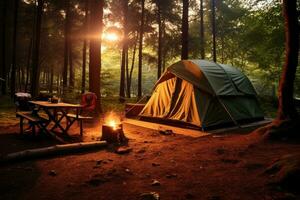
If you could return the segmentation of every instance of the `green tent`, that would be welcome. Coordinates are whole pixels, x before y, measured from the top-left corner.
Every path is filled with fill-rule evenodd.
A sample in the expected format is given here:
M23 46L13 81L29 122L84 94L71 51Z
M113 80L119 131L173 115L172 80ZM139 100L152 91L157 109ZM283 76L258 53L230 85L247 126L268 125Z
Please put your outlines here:
M155 120L189 124L205 129L211 127L222 126L226 124L236 124L263 119L264 116L257 99L257 95L254 88L248 78L240 71L233 67L204 60L182 60L168 67L154 87L153 94L139 115L141 118Z

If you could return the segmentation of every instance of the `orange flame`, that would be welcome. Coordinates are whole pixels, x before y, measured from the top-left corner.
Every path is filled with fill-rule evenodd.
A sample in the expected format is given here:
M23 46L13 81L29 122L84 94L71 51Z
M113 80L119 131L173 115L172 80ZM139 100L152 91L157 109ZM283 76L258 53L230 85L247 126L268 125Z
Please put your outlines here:
M115 130L117 129L117 125L121 123L121 120L119 116L115 113L111 111L111 112L106 115L104 119L104 123L109 126L113 128Z

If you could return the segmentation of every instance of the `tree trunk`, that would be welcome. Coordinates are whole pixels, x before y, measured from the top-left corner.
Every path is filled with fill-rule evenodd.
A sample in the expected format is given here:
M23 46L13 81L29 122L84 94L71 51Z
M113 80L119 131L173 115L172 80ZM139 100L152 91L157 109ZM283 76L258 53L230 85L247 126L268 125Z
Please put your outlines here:
M74 90L75 78L74 70L73 59L73 45L72 28L72 22L73 16L71 11L70 10L70 4L69 6L69 11L68 28L67 32L68 31L69 47L68 51L69 57L69 88L72 92Z
M162 11L160 6L158 2L157 5L157 15L158 31L158 50L157 54L158 52L157 68L158 68L157 73L157 79L159 79L161 75L162 67L162 31L163 33L162 26L162 13L161 13Z
M32 47L33 39L31 38L29 43L28 52L27 60L26 73L25 89L25 93L26 91L27 93L29 80L30 72L30 63L31 65L30 61L32 54Z
M145 6L145 0L141 0L141 15L140 22L139 39L139 47L138 64L138 98L141 98L142 94L142 57L143 43L144 25L144 18L145 12L144 14Z
M3 22L1 28L2 26L2 35L1 39L2 43L1 46L2 54L1 52L2 58L1 67L2 77L5 81L1 83L1 92L4 96L6 93L7 78L6 65L6 16L7 4L7 0L4 0L3 3L2 16L2 20Z
M64 7L66 15L65 17L64 34L64 58L63 75L63 93L65 93L67 89L68 85L68 73L69 55L69 27L70 27L69 23L70 5L70 0L64 0L65 6L64 4L65 8Z
M213 61L215 62L217 61L216 54L216 24L215 9L215 0L212 0L212 29L213 45Z
M28 90L29 78L31 75L31 64L32 64L31 62L33 50L34 41L35 37L34 36L35 32L34 29L35 31L36 20L37 10L34 5L34 7L33 10L34 14L33 15L35 19L33 20L32 27L32 38L31 36L30 41L28 49L27 63L26 70L26 75L25 92L29 91ZM37 0L34 0L34 4L35 6L37 2Z
M123 5L123 26L124 35L123 42L122 53L121 64L120 79L119 96L119 100L120 102L124 102L125 100L125 74L126 62L126 58L128 50L128 40L127 42L128 36L128 30L127 26L128 14L128 0L124 0L122 1Z
M165 71L166 61L167 52L167 48L163 48L162 51L163 49L162 56L162 69L163 73ZM165 19L164 17L162 23L163 34L163 38L165 38L166 34L166 30Z
M204 38L204 15L203 4L203 0L200 0L200 49L201 59L205 59L205 53Z
M128 52L128 48L127 46L126 57L125 67L126 73L126 77L125 78L126 82L126 86L125 91L128 91L128 89L127 89L129 85L128 86L129 74L129 57ZM130 98L130 93L127 93L127 97Z
M135 61L136 52L137 44L137 40L136 38L134 45L132 56L132 59L130 71L128 76L127 77L127 95L129 99L131 96L131 87L132 77ZM137 39L137 36L136 37Z
M90 58L89 67L89 90L97 95L97 101L96 108L98 112L102 112L101 107L100 81L101 69L101 40L100 36L98 37L93 37L90 39L90 43L89 60ZM103 10L104 0L90 0L90 35L99 35L102 33L103 19Z
M60 96L61 95L60 90L60 73L58 73L57 76L56 89L58 96Z
M82 67L82 85L81 90L82 94L85 93L85 89L86 75L86 59L87 43L88 26L88 18L89 2L90 1L86 0L85 3L85 11L84 28L84 32L83 30L84 36L83 46Z
M285 22L285 49L286 47L285 56L285 62L282 73L279 86L279 104L277 116L277 120L291 120L297 118L298 114L295 108L293 97L295 75L298 63L299 41L299 27L296 2L297 1L283 0L283 10Z
M17 30L18 14L19 0L15 0L14 3L14 19L13 38L12 55L12 63L11 80L10 90L11 92L11 97L14 97L15 92L16 88L16 50L17 34Z
M55 67L51 66L50 73L50 79L49 83L50 81L49 85L50 83L49 88L49 93L52 94L53 92L53 87L54 73L54 68Z
M19 92L20 91L22 90L21 78L22 80L22 69L21 65L18 65L18 87L17 87Z
M183 0L183 4L182 21L181 31L182 33L181 40L182 44L181 55L181 59L184 60L188 59L188 31L189 27L188 20L189 0Z
M73 43L72 39L70 37L69 44L69 68L70 66L69 71L69 87L70 91L73 91L74 89L75 80L74 73L73 58L73 47L72 43Z
M31 93L33 97L37 96L39 91L39 85L40 67L39 65L40 41L41 25L42 21L42 17L44 2L44 0L38 0L37 11L36 19L35 32L35 39L33 47L32 67L31 86Z

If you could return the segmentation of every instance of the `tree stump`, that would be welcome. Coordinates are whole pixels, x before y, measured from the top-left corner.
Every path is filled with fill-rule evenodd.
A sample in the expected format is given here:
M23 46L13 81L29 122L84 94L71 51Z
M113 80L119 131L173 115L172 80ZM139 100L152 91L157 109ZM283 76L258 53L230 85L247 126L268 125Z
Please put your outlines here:
M109 143L123 143L127 141L127 137L126 139L125 135L123 131L123 127L122 124L118 124L115 126L110 126L105 124L103 125L102 126L102 134L101 141L107 141Z

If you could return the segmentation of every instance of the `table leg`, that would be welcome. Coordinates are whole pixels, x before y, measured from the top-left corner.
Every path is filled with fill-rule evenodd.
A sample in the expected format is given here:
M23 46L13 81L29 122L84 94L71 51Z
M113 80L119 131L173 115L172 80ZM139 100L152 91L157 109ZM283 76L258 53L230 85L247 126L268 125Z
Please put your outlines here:
M54 122L54 126L49 130L53 131L56 127L59 127L62 132L62 133L66 133L66 130L61 126L60 122L66 115L64 111L62 111L62 116L57 120L56 121L56 116L55 116L47 109L45 109L45 111L47 114L49 118L49 120Z

